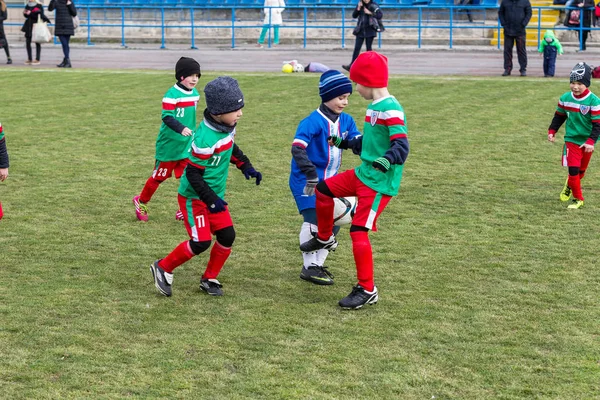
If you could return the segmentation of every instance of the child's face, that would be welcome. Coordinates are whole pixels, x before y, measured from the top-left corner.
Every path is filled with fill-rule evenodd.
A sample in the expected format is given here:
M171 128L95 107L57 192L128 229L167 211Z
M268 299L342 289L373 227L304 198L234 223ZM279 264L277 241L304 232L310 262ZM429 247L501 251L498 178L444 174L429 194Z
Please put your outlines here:
M181 82L182 85L189 89L193 89L197 84L199 80L199 76L195 74L194 74L183 79Z
M337 114L341 114L346 106L348 105L348 101L349 99L350 93L348 93L332 99L324 103L327 107L335 113Z
M545 40L548 44L549 43L553 42L553 38L549 37L546 37Z
M356 89L359 94L366 100L373 100L373 92L372 88L367 87L357 83L356 85Z
M570 88L573 94L577 96L581 95L587 88L583 83L576 81L578 82L571 82L570 84Z
M239 110L224 114L216 115L214 115L215 120L220 123L227 126L235 126L236 124L243 114L242 109L239 109Z

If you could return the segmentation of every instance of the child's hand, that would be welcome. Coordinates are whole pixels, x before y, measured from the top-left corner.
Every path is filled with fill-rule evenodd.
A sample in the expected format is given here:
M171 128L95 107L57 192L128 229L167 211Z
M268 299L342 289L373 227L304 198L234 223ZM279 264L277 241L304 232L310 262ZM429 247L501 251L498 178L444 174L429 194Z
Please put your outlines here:
M555 141L555 134L549 133L548 134L548 141L552 142L553 144Z
M8 176L8 168L0 168L0 181L4 181Z
M579 147L584 149L584 152L589 153L594 151L594 145L586 143L585 143Z
M185 127L181 133L182 136L191 136L193 133L189 128Z

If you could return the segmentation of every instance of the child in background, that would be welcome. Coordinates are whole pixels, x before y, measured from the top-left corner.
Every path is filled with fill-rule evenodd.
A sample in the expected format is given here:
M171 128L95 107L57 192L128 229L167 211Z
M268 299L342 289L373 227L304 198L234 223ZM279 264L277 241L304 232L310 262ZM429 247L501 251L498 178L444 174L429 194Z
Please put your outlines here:
M273 26L274 34L273 45L275 46L279 45L279 29L282 22L282 14L285 9L286 5L284 0L264 0L264 17L263 26L257 43L257 47L262 48L266 39L266 35L269 30L270 26Z
M151 176L146 182L140 194L133 197L137 219L141 221L148 221L148 210L147 205L158 188L160 184L169 178L174 174L177 180L181 177L186 166L193 137L193 131L196 127L196 109L199 98L199 94L195 88L201 75L200 66L198 62L191 58L181 57L176 64L175 71L177 82L166 93L162 101L162 122L156 142L155 167ZM183 220L183 213L179 209L176 214L176 220Z
M552 30L549 29L545 31L544 38L540 43L539 51L544 60L543 65L544 77L554 77L555 73L555 67L557 55L563 54L562 46L559 40L555 36Z
M236 80L230 77L218 77L207 84L204 90L207 107L204 112L204 119L201 123L194 138L188 164L180 181L178 200L184 216L184 223L190 239L179 244L169 255L151 264L151 269L156 287L161 294L168 296L172 295L173 270L210 247L212 236L216 236L216 241L211 250L208 263L200 282L200 289L210 295L222 296L222 286L217 278L224 264L231 253L231 248L235 238L233 223L224 197L230 162L239 168L247 179L254 178L257 186L262 180L262 174L255 170L249 160L234 142L237 122L242 115L244 104L244 98Z
M571 209L580 209L584 204L584 199L581 188L581 183L592 156L596 142L600 134L600 99L588 89L591 83L592 68L584 62L576 64L570 74L570 91L563 94L559 99L558 105L548 131L548 140L554 143L556 132L566 120L563 154L563 166L568 166L568 177L560 194L560 200L566 203L573 196L572 203L566 208Z
M336 136L346 140L352 141L360 135L351 116L343 112L344 108L348 105L348 99L352 91L352 82L341 72L334 70L329 70L321 75L319 83L319 92L322 102L318 108L300 122L292 144L292 158L289 184L299 212L304 220L299 234L300 244L308 241L317 230L317 224L315 188L318 182L336 174L341 164L342 150L329 145L328 136ZM309 252L303 252L303 267L300 274L300 278L319 285L330 285L334 283L332 274L323 266L329 252L325 248ZM340 227L334 227L335 235Z
M2 125L0 122L0 181L4 181L8 177L9 159ZM0 201L0 219L2 219L3 215L2 205Z
M359 55L350 68L350 79L356 83L356 90L365 100L372 100L367 109L362 140L348 140L333 134L329 139L330 143L341 149L351 148L355 150L358 145L362 146L360 150L361 165L354 169L346 171L318 183L316 187L316 207L318 226L318 234L300 246L301 250L307 252L323 249L334 250L338 245L332 231L333 225L334 197L357 196L357 206L350 230L358 282L349 295L339 301L339 305L345 309L357 309L366 304L375 304L378 300L378 291L374 283L373 260L372 250L368 235L370 230L377 230L376 225L377 219L393 196L398 193L404 165L409 152L409 146L404 111L399 103L388 91L388 66L386 57L374 51L368 51Z

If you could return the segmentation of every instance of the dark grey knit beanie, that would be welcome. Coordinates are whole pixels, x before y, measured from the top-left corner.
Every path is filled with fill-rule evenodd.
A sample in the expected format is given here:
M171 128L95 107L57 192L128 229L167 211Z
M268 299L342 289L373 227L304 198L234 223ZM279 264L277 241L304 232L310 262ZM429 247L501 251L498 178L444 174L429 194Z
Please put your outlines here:
M204 90L207 107L209 113L215 115L225 114L231 112L236 111L244 107L244 97L236 79L226 76L221 76L211 81L205 86Z

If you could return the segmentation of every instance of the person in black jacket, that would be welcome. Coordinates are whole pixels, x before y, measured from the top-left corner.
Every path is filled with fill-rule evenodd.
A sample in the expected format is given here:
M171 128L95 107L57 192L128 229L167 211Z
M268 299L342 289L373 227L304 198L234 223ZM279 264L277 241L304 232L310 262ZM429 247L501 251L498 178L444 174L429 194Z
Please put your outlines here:
M569 6L583 8L580 10L569 10L565 21L565 25L576 29L579 38L580 44L580 48L576 51L586 51L586 42L590 31L589 30L592 24L592 10L595 5L593 0L576 0ZM583 20L575 24L571 23L571 19L570 17L572 11L578 11L580 16ZM577 29L581 27L583 29Z
M529 0L502 0L498 13L499 20L504 30L504 71L503 76L510 75L513 67L512 58L512 52L514 43L516 42L517 52L521 76L526 76L527 61L526 46L526 28L532 16L532 8Z
M345 70L349 71L352 64L356 59L360 53L364 41L365 42L367 51L371 51L373 41L377 34L383 30L381 22L383 15L379 5L369 0L360 0L356 8L353 12L352 17L357 19L357 25L353 32L356 37L354 50L351 63L347 65L341 65Z
M72 0L51 0L48 7L49 12L56 10L55 17L55 26L54 33L59 39L61 43L64 56L63 60L57 67L71 68L69 43L70 37L74 35L74 30L73 17L77 16L77 11Z
M8 43L5 33L4 28L3 21L7 19L8 13L6 4L4 0L0 0L0 47L4 47L5 52L7 57L7 64L12 64L12 60L10 54Z
M32 50L31 46L33 27L37 22L39 16L45 22L49 23L51 22L44 14L43 4L39 3L36 1L29 1L26 5L23 14L26 19L20 31L25 32L27 55L28 53L28 60L24 63L27 65L35 65L40 64L41 48L41 44L36 43L36 59L32 62Z

